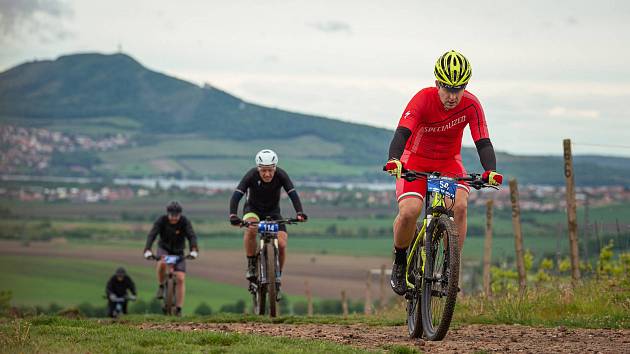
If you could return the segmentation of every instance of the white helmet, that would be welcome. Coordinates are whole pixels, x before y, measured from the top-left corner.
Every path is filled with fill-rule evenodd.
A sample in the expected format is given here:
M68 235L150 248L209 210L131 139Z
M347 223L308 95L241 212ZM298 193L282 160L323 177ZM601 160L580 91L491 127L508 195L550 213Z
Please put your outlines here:
M255 160L257 166L273 166L277 165L278 161L278 158L275 152L269 149L264 149L257 153Z

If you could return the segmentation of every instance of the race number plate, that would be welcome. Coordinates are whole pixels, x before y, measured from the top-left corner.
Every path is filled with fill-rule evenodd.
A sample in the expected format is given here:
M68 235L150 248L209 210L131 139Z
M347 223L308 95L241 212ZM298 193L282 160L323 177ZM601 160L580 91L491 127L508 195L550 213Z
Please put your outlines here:
M260 222L258 226L258 232L261 233L277 233L279 230L279 225L276 223L272 223Z
M179 261L180 257L176 255L169 255L165 256L165 263L168 264L175 264Z
M455 180L442 178L429 178L427 182L427 190L433 192L439 193L451 198L455 197L457 187L457 183Z

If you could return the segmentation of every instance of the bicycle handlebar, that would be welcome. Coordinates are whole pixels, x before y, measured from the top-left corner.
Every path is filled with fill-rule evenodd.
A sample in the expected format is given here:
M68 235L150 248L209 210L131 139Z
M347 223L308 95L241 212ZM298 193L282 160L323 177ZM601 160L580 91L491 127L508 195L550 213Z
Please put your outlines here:
M150 260L159 261L163 258L161 257L156 257L156 256L152 254L151 256L145 258L146 260ZM197 258L193 257L189 254L189 255L182 256L183 258L192 260Z
M491 185L487 183L481 179L481 175L477 173L471 173L467 175L462 177L452 177L453 179L458 181L469 182L469 186L478 190L482 188L492 188L497 190L501 189L497 186ZM401 178L402 178L410 182L414 181L422 177L428 177L433 175L440 174L436 172L423 172L419 171L409 170L403 168L401 172ZM382 170L386 171L385 166Z
M136 296L132 296L126 295L124 297L120 297L116 296L116 298L114 301L120 302L125 301L136 301L137 297ZM111 300L108 295L103 295L103 297L104 299Z
M258 225L260 222L264 222L268 224L276 224L280 225L287 224L296 224L300 222L304 222L305 221L294 218L289 218L291 219L275 220L271 220L249 221L242 221L240 225L240 227L245 227Z

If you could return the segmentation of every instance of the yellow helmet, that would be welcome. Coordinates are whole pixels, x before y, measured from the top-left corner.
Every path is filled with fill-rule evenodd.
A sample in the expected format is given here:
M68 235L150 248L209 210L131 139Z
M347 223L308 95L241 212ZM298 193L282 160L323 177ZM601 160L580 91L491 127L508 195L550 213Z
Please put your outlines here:
M436 78L440 83L449 88L460 88L467 84L470 79L472 72L471 65L464 55L453 50L445 53L439 57L435 65L434 73Z

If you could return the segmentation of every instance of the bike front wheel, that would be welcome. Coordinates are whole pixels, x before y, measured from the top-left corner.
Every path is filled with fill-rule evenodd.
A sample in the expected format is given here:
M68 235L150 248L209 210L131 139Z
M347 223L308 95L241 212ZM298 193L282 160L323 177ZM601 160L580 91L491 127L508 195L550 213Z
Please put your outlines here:
M261 276L261 256L259 253L257 257L256 272L256 291L252 295L253 299L253 303L254 313L257 315L264 315L265 313L266 289L264 285L260 282Z
M412 338L417 338L421 337L423 330L421 315L421 309L422 275L422 268L421 241L417 241L420 242L416 248L409 264L408 277L409 281L414 285L414 289L409 289L406 295L407 303L407 321L409 337ZM416 237L420 237L420 228L418 227L416 231ZM415 238L413 242L416 242Z
M176 299L175 284L175 280L170 276L167 280L165 290L166 293L164 297L164 311L166 315L175 315L175 303Z
M266 254L265 260L266 264L267 279L268 283L266 284L268 296L269 308L269 313L270 317L276 317L277 313L276 288L276 257L275 248L273 244L270 242L265 244L264 251Z
M459 238L455 223L446 215L442 215L434 220L436 224L433 233L425 238L426 263L424 269L424 279L421 311L424 333L427 339L434 341L441 340L445 337L450 325L454 311L458 289L460 259L458 243Z

